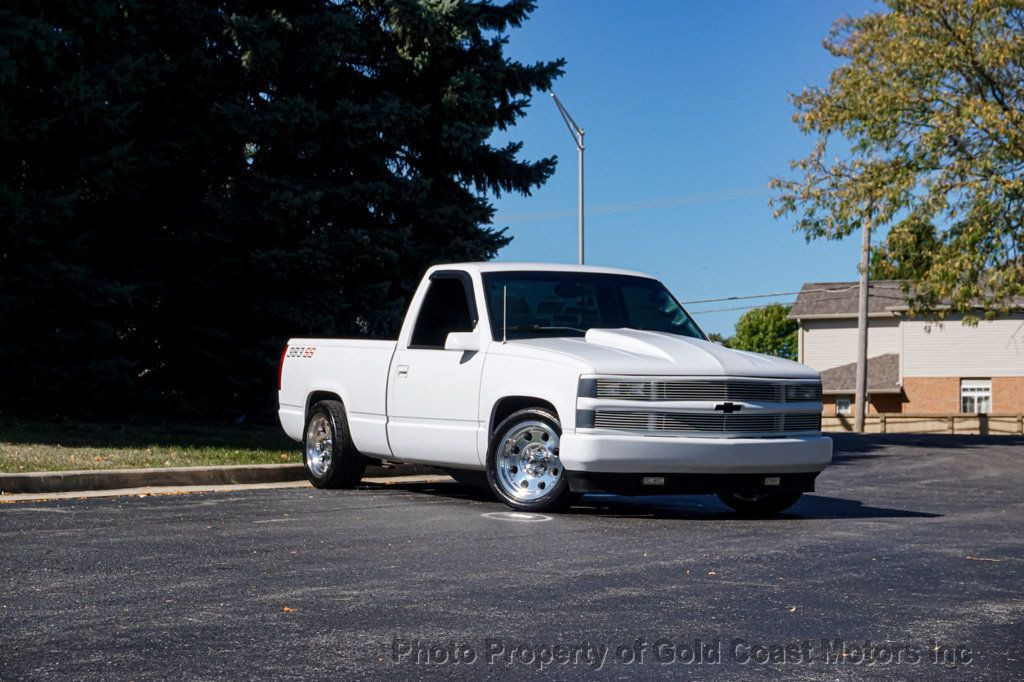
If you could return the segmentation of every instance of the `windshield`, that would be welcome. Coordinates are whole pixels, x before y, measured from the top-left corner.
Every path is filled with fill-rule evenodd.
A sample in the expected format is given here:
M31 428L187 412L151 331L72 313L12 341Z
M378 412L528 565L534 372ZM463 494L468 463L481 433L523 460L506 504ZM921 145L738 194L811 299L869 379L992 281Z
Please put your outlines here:
M666 288L658 280L626 275L568 272L534 272L497 272L484 274L483 279L493 339L502 339L503 297L507 288L507 339L516 339L552 336L583 336L590 328L626 328L670 333L700 339L706 338L692 319Z

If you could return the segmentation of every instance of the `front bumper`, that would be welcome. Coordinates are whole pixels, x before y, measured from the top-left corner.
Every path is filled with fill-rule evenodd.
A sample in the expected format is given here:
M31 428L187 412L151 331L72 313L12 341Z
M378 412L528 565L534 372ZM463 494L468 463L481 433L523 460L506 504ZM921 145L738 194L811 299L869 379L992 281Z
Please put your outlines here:
M592 493L596 492L626 495L691 494L740 493L756 494L765 493L813 492L817 472L770 475L760 474L641 474L574 472L567 470L570 490L579 493Z
M647 436L589 433L578 431L561 436L559 457L568 472L640 474L710 474L717 475L750 474L778 475L821 472L832 459L832 439L817 435L770 438L702 438L667 436Z

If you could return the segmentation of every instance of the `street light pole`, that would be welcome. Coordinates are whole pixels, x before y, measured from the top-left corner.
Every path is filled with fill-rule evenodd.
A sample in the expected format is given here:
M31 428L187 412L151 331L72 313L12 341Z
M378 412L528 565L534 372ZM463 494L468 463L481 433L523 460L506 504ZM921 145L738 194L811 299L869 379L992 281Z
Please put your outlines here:
M584 132L582 128L579 129L578 154L578 260L580 265L584 264L585 260L584 247L584 141L583 143Z
M576 123L552 90L551 95L559 112L567 126L575 144L578 150L578 258L579 264L584 264L584 143L584 130Z

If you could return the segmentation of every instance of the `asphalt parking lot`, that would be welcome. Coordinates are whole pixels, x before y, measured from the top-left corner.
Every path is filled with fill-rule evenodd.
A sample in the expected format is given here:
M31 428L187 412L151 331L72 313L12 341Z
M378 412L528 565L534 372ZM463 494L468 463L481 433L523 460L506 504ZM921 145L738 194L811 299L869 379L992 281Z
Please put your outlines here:
M0 678L268 677L530 676L541 670L562 677L785 675L795 679L898 678L1024 679L1024 438L878 436L838 438L836 462L820 477L817 488L781 519L751 520L738 517L712 497L619 498L590 496L568 513L551 517L514 515L483 493L452 483L390 485L341 492L298 488L0 505Z

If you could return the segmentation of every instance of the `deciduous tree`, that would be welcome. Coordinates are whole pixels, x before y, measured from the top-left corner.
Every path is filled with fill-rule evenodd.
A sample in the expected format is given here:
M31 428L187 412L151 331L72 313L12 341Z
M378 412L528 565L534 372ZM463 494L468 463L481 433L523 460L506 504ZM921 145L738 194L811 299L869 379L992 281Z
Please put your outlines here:
M797 321L787 318L791 306L771 304L747 311L741 316L736 325L736 334L728 339L729 347L740 350L746 350L796 360L798 352Z
M945 313L944 303L971 318L982 305L989 316L1008 309L1024 291L1024 4L1019 0L884 0L888 10L839 19L824 46L840 63L824 87L810 87L793 97L796 125L817 139L809 155L793 163L794 176L775 179L775 216L796 215L796 226L809 238L842 239L866 224L889 232L874 264L875 270L918 280L913 305L918 310Z

